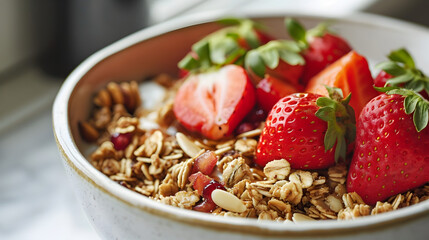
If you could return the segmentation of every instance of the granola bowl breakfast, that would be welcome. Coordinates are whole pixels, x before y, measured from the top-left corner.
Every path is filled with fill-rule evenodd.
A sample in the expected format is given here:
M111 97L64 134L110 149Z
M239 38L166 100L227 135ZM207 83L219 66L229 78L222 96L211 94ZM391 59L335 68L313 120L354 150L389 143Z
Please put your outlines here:
M280 12L268 13L247 12L231 18L214 13L180 18L139 31L99 51L87 59L70 74L59 91L53 107L53 128L62 159L79 201L93 226L103 239L404 239L425 239L429 234L429 142L428 109L429 78L425 74L429 65L429 29L389 18L365 14L332 17Z

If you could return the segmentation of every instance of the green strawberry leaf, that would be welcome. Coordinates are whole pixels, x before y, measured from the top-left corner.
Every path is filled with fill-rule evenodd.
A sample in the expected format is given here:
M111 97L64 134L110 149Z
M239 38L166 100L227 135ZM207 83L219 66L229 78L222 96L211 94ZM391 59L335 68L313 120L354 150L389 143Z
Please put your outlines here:
M287 63L293 66L296 65L304 65L305 61L303 57L299 54L300 49L297 43L291 41L285 40L274 40L264 45L250 51L248 53L245 58L245 64L248 69L250 68L254 73L260 77L264 77L266 66L270 69L274 69L278 66L280 59Z
M265 64L259 53L255 50L250 50L246 55L245 60L245 64L247 69L251 69L255 74L261 77L263 77L265 73Z
M398 87L394 87L386 91L385 90L386 94L397 94L401 95L405 97L404 102L404 109L405 113L409 115L409 114L413 113L413 120L416 130L419 132L428 126L429 119L428 121L429 107L429 101L424 98L418 93L412 90Z
M415 64L413 59L406 49L402 48L391 52L388 56L388 57L391 61L396 62L402 63L408 68L415 68Z
M376 67L381 69L394 77L390 79L386 82L386 86L400 86L418 92L424 90L429 93L429 78L425 76L423 72L416 68L415 62L412 57L406 49L402 48L391 52L388 56L390 61L382 62L376 65Z
M324 138L324 143L325 151L327 151L335 146L335 159L337 162L340 157L345 160L347 148L347 144L353 142L356 136L355 115L353 108L348 105L351 97L350 93L344 100L341 89L332 87L326 87L330 97L321 97L316 100L316 104L320 107L316 113L316 116L320 119L327 122L328 126Z
M197 60L190 55L188 54L178 63L178 67L182 69L191 70L199 67L199 63L198 60Z
M426 102L426 103L422 101L418 101L416 108L413 115L413 121L417 131L419 132L425 128L428 124L429 114L429 105L427 101Z
M285 21L285 25L289 34L295 41L300 42L307 44L306 37L306 29L297 21L291 18L286 18Z
M412 73L406 72L400 75L395 75L397 76L390 79L386 82L386 84L394 86L411 81L414 77L414 75Z
M274 49L269 49L266 51L260 51L259 53L265 64L268 68L273 69L277 67L279 63L279 52Z
M219 23L225 25L240 25L242 23L243 19L236 18L232 17L228 17L221 19L217 21Z
M419 98L415 95L408 95L404 100L404 104L405 112L406 114L410 114L414 112L416 108L418 101L416 98Z
M400 66L394 62L388 61L386 62L382 62L376 65L376 68L382 69L384 71L389 74L393 76L398 76L406 73L405 69Z
M244 39L250 48L256 48L261 44L255 30L264 27L261 25L248 19L226 18L218 21L219 23L230 26L217 31L205 37L192 45L192 52L185 56L178 64L179 68L191 71L205 71L211 68L231 64L244 65L244 57L248 51L239 45L239 39Z

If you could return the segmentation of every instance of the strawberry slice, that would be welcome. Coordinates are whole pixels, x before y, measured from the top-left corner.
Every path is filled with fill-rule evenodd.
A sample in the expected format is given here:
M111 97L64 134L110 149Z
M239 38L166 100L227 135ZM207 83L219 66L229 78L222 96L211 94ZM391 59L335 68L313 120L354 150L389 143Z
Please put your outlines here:
M297 89L292 85L269 75L266 75L264 79L259 82L256 88L256 92L257 100L262 109L266 112L270 112L272 108L277 102L279 100L284 97L293 93L297 92Z
M321 72L310 80L305 91L308 92L315 93L327 96L329 94L326 90L325 85L333 87L341 88L345 96L352 93L350 104L354 109L357 118L363 108L371 99L379 94L373 87L373 79L366 59L354 51L352 51L326 68Z
M255 103L255 90L246 72L242 67L235 65L227 65L217 70L204 73L190 75L179 89L175 98L173 109L175 115L178 121L188 130L197 132L210 139L218 140L231 134L240 122L253 107Z
M285 23L288 31L292 38L303 46L303 56L306 62L301 82L305 87L312 77L313 77L325 68L352 50L352 49L345 39L328 31L326 23L320 24L314 28L307 31L300 23L292 19L286 19Z

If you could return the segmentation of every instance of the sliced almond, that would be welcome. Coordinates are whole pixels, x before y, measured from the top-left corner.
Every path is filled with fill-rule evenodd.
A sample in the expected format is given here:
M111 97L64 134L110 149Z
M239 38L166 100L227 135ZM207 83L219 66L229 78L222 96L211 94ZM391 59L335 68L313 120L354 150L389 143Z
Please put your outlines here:
M295 222L311 221L315 221L316 220L306 215L299 213L294 213L292 219Z
M234 195L226 191L218 189L216 189L212 192L211 196L214 203L220 207L226 210L238 213L242 213L243 212L247 209L243 202Z
M237 136L237 138L250 138L258 136L262 133L262 129L257 128L257 129L252 130L247 132L242 133Z
M202 149L195 144L185 135L183 133L177 132L176 134L176 138L179 145L184 152L190 157L194 157L198 155L201 150Z

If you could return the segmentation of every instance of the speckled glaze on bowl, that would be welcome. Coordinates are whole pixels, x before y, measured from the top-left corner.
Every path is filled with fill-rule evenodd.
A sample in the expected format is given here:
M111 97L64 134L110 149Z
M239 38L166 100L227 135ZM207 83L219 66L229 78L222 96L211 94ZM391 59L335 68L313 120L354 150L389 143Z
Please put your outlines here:
M58 94L53 107L53 126L56 139L66 170L76 193L90 221L103 239L206 239L309 239L426 239L429 234L429 200L413 206L375 216L364 217L351 221L317 221L298 223L281 223L239 218L225 218L164 205L129 190L111 180L93 167L85 158L90 148L80 137L78 131L78 121L86 119L90 114L92 94L110 81L125 81L142 79L161 73L177 73L176 63L187 53L193 42L220 27L211 21L223 17L219 14L204 14L186 17L142 30L119 41L101 50L82 63L65 81ZM345 37L358 52L369 58L370 62L382 61L391 50L405 46L411 53L420 67L429 66L429 29L411 24L378 16L363 14L356 15L331 17L335 21L334 28L339 34ZM243 13L239 16L252 18L266 25L273 37L286 37L283 22L285 16L294 16L309 28L326 19L326 17L295 14L280 11L268 13Z

